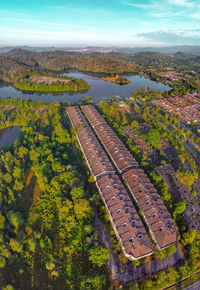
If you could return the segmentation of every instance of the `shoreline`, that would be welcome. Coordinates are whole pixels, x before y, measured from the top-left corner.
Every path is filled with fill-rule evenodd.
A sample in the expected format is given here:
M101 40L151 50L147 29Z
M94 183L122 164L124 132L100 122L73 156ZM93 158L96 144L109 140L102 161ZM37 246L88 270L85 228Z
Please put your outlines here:
M25 91L46 92L65 92L69 91L76 92L83 90L88 90L90 87L88 83L82 79L80 78L75 78L63 76L53 75L29 74L27 78L22 78L22 80L17 82L13 82L14 87L20 90Z
M55 90L40 90L28 88L22 88L15 85L17 84L11 83L15 88L21 91L37 92L49 92L47 93L56 92L76 92L88 90L90 89L90 85L88 88L81 88L77 90L73 89L75 90L71 89Z

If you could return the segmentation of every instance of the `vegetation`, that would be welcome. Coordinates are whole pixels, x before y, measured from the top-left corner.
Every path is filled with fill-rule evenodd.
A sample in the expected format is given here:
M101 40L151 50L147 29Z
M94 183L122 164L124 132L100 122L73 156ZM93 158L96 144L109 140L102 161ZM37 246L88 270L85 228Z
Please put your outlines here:
M160 134L158 130L157 129L153 129L149 131L147 135L147 140L149 143L151 145L156 148L157 147L160 145Z
M103 80L116 83L121 84L121 85L131 83L131 81L127 79L122 77L117 76L115 77L103 77L102 80Z
M101 266L106 265L109 258L109 256L110 254L108 249L103 248L99 246L97 249L97 247L90 249L89 253L90 257L89 255L89 260L95 265L97 265L101 267Z
M183 183L190 188L191 188L191 187L196 179L198 178L198 174L196 173L192 173L188 170L177 170L177 172L178 176L182 183Z
M20 136L11 148L2 148L0 155L0 202L1 206L0 219L0 285L6 289L34 289L38 288L43 289L105 289L107 277L104 266L109 258L109 251L99 246L98 235L93 226L94 213L91 200L87 188L87 174L82 174L80 168L77 168L77 156L81 156L73 134L68 124L64 105L55 104L45 105L38 102L23 101L15 99L1 99L0 105L16 104L16 108L8 113L0 113L0 128L17 125L22 127ZM73 153L77 150L76 157Z
M76 79L69 77L62 77L54 75L46 75L45 76L48 80L49 81L43 82L39 79L45 75L39 75L38 76L38 82L37 80L37 75L36 75L35 79L36 79L35 81L30 79L30 76L31 75L26 75L23 79L19 79L14 82L14 86L19 89L23 90L32 91L70 91L87 90L89 89L89 85L82 79ZM30 74L32 75L31 76L35 76L35 75Z

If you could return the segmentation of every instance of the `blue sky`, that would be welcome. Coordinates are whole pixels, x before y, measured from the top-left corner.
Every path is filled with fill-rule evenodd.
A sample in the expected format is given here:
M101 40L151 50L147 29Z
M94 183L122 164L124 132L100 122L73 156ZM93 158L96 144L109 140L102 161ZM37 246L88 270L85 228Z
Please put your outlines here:
M137 46L155 46L178 45L188 44L189 45L200 45L200 0L94 0L21 0L0 0L0 46L15 45L50 46L85 46L89 45L102 46L111 46L111 45L136 47Z

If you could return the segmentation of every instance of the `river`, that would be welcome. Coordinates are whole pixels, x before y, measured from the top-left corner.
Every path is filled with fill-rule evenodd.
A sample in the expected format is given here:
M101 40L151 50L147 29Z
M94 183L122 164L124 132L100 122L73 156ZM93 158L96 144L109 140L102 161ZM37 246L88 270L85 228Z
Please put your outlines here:
M21 91L17 89L11 84L3 82L0 83L0 97L17 97L20 99L24 99L28 97L32 100L42 100L46 103L56 102L54 101L63 102L67 101L73 103L81 100L88 96L95 102L98 100L104 100L110 97L120 96L121 97L130 97L133 91L136 91L137 89L146 88L148 87L155 90L160 90L161 92L172 89L167 85L157 82L151 80L147 78L138 75L128 74L121 75L132 82L126 85L121 85L105 81L100 78L100 74L94 73L89 73L81 72L74 70L70 70L69 72L62 74L64 75L83 79L90 85L90 89L86 91L70 92L39 92Z

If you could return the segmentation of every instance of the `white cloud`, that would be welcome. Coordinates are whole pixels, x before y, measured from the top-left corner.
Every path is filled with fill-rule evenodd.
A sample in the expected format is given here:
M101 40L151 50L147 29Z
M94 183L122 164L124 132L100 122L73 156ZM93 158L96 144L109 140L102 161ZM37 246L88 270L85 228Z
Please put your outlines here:
M160 42L166 45L182 45L186 44L191 45L198 45L200 42L200 30L196 29L197 30L181 30L175 31L171 30L169 31L159 30L146 32L140 33L132 36L135 37L141 37L141 39L152 40L150 41Z
M194 7L195 3L192 1L193 2L186 0L167 0L167 2L171 5L179 6L188 7Z
M83 25L67 24L60 23L54 22L43 21L35 19L31 19L30 17L29 19L23 18L19 18L9 17L4 19L7 21L10 21L22 23L38 24L42 24L44 26L48 26L53 27L57 29L59 28L62 29L82 29L91 29L92 31L92 27L87 26L87 27Z
M86 44L93 43L91 44L98 43L106 43L110 45L115 44L123 43L127 40L126 36L120 35L117 32L110 37L110 34L97 33L93 33L86 31L73 30L67 31L50 31L46 30L26 29L2 28L1 26L0 31L2 36L1 41L5 42L6 39L13 37L12 41L17 44L21 42L26 43L30 43L30 41L37 43L50 43L53 45L60 43L60 44L73 43L82 43Z
M129 1L123 0L122 2L124 5L137 8L144 9L156 8L157 6L157 4L152 4L154 3L150 4L152 3L142 4L137 2L136 4L135 0L133 3L133 1Z
M143 9L145 10L154 9L157 11L162 11L167 13L169 9L170 10L173 10L176 6L182 9L196 8L200 7L199 6L196 1L184 0L151 0L144 3L139 2L136 0L121 0L124 5L137 8Z

